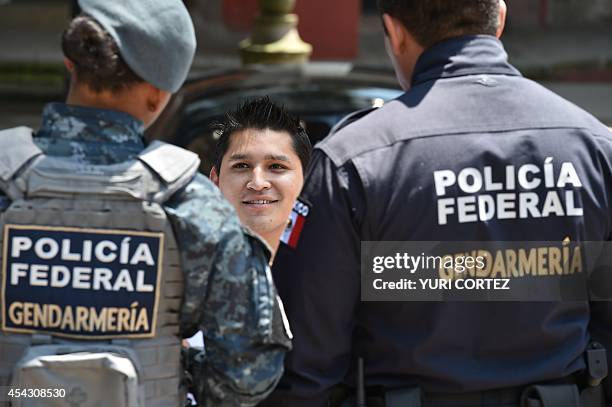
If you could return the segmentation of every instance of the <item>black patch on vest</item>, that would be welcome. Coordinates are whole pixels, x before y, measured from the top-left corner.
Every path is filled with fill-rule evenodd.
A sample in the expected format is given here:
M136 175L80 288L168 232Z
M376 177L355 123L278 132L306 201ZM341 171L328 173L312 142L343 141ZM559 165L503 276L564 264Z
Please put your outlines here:
M162 271L163 233L156 233L116 230L14 225L5 225L2 256L2 330L8 332L32 333L37 332L60 336L88 339L131 337L138 338L154 336Z

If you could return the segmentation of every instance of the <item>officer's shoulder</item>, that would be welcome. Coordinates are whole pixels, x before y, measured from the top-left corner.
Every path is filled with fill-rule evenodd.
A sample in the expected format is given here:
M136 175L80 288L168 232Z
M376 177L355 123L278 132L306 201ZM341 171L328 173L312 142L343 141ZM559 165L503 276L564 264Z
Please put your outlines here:
M369 107L362 109L358 110L351 113L342 118L338 123L333 126L329 133L328 138L339 132L341 130L363 118L376 110L380 107Z
M608 127L602 124L603 129L595 134L595 139L599 144L601 146L608 152L612 152L612 127Z
M207 201L219 202L221 206L229 208L232 207L223 196L218 187L207 177L201 173L199 171L184 188L176 194L174 198L199 200L202 199L199 203L203 204Z
M235 215L235 211L229 202L225 199L220 191L209 178L200 173L196 174L187 185L173 195L166 205L176 209L178 215L182 217L189 217L185 221L197 222L207 220L214 219L215 223L222 222L226 219Z
M527 95L532 98L540 105L544 106L547 111L552 111L558 118L559 123L568 127L579 127L584 129L595 135L607 137L609 136L608 128L590 113L574 103L539 83L526 78L521 78L521 80L530 85L530 91L534 92Z
M329 135L315 147L320 149L337 165L342 165L348 160L363 153L383 146L387 144L385 137L380 137L385 133L385 129L398 106L398 102L391 101L379 108L370 108L357 111L349 115L343 119L331 130Z
M265 248L260 249L254 238L246 234L231 204L224 198L219 190L208 178L201 174L197 174L191 182L182 190L176 193L166 204L165 209L171 216L177 240L185 247L193 247L200 248L204 246L212 247L224 242L224 256L233 256L242 253L247 256L252 256L253 251L264 256Z

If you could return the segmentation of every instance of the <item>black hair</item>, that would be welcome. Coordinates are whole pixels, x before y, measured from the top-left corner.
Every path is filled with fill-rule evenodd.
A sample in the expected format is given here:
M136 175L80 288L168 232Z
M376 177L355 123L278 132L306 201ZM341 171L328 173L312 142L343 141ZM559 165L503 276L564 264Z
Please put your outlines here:
M81 14L72 20L62 36L62 49L64 54L74 65L76 80L87 85L93 90L98 93L106 90L115 93L119 92L135 84L145 81L132 71L121 56L117 43L96 20L85 14Z
M236 110L226 113L224 121L216 126L216 130L220 133L215 149L214 164L216 171L220 174L222 160L229 147L231 135L236 132L248 129L268 129L276 131L286 131L292 139L293 148L300 160L302 168L305 173L312 151L312 146L308 136L298 117L291 114L284 107L273 103L268 96L248 100L239 105Z
M381 15L386 13L402 22L406 28L415 38L420 45L427 48L436 43L448 38L466 35L495 35L498 27L499 0L378 0L378 5Z

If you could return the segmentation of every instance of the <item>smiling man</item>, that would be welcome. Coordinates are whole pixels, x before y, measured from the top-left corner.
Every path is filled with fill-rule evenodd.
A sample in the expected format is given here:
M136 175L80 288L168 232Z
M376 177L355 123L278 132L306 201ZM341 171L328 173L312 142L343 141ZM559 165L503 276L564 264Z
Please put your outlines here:
M218 186L225 197L235 208L242 223L261 236L271 248L274 253L278 247L280 238L287 226L291 211L303 186L305 169L310 157L312 146L304 129L297 118L292 116L282 107L277 106L266 97L247 101L236 110L227 114L224 122L220 126L221 135L216 146L214 166L209 177Z

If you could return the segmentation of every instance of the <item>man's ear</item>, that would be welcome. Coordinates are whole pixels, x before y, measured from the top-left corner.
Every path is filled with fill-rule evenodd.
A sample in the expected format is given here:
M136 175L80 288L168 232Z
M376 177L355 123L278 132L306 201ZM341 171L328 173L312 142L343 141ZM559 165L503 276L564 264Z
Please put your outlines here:
M162 95L162 91L156 87L148 83L144 83L147 89L146 92L146 106L147 110L151 113L155 113L159 109L163 99Z
M507 6L504 0L499 0L500 5L499 10L498 23L498 27L496 33L496 38L500 38L504 30L507 14Z
M401 56L405 52L406 44L406 29L403 24L397 19L393 17L388 14L384 13L382 17L388 38L389 43L391 52L396 56Z
M219 177L216 168L213 166L210 172L210 174L209 176L212 182L218 187L219 185Z
M70 60L68 58L64 58L63 63L67 70L72 74L74 73L74 63Z

